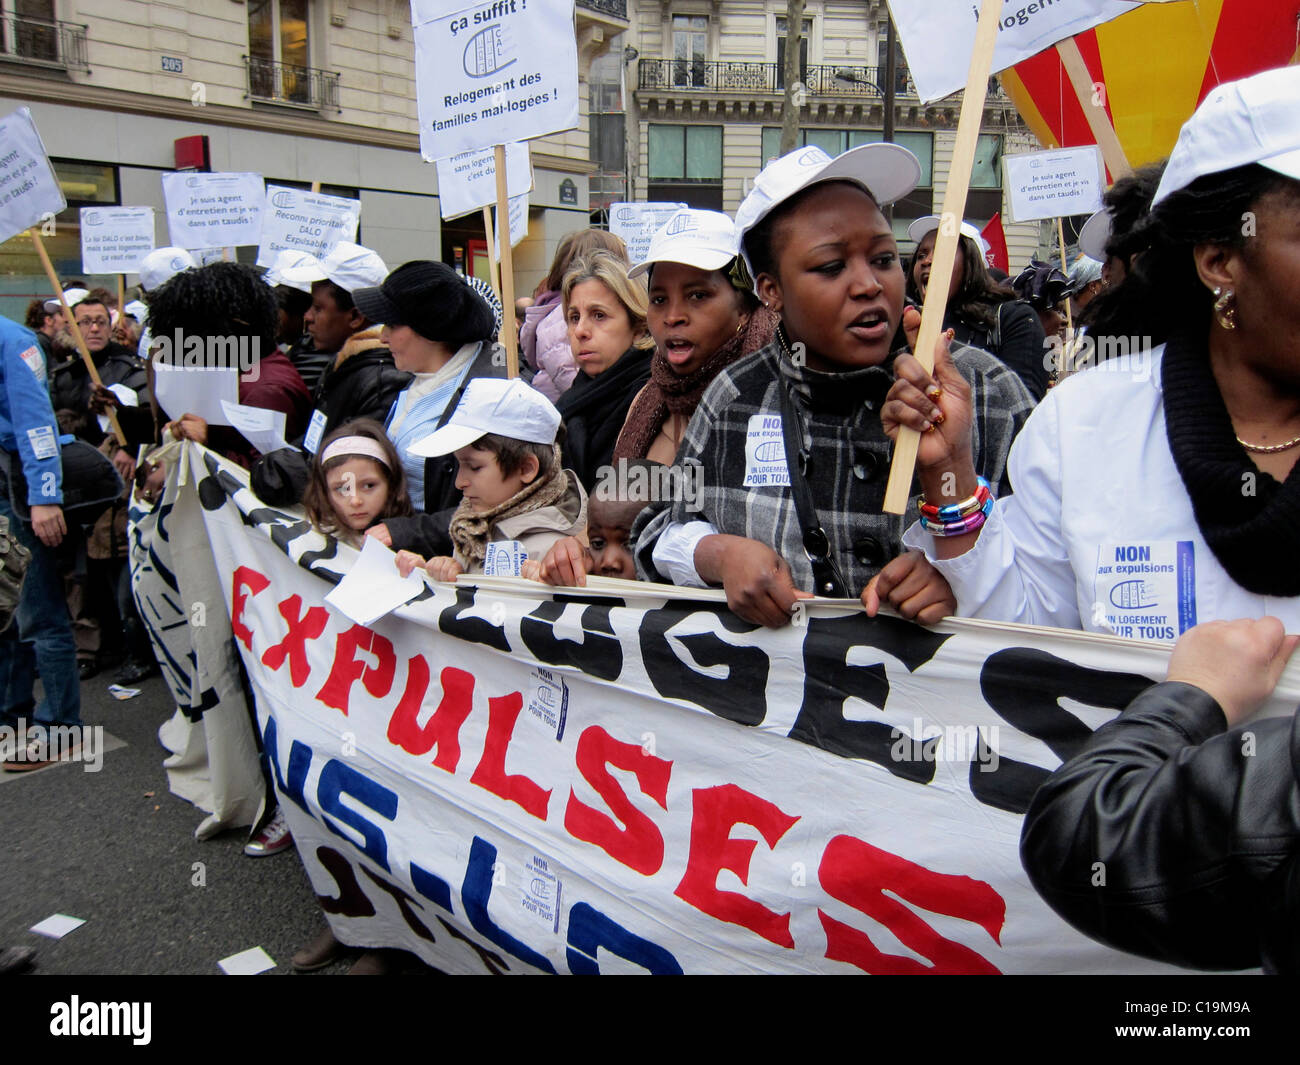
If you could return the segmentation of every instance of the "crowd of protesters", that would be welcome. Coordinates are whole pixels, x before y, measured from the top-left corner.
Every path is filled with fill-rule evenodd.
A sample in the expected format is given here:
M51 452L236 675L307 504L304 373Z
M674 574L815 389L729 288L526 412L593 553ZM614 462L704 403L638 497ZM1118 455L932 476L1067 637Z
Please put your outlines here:
M436 581L482 571L493 542L525 544L520 575L555 585L586 585L590 575L722 588L734 613L755 625L788 625L801 599L857 597L928 625L951 615L1114 633L1098 599L1108 582L1102 544L1176 545L1196 559L1183 625L1273 615L1300 633L1300 584L1278 547L1300 537L1300 321L1300 70L1291 67L1218 88L1188 123L1169 161L1117 182L1080 239L1086 252L1067 271L1033 260L1008 285L989 274L977 229L963 222L932 370L913 351L941 219L922 218L908 229L917 250L906 263L883 207L910 194L922 174L915 156L896 144L866 144L834 158L808 147L769 163L734 216L683 208L655 234L645 260L632 265L619 238L594 228L564 237L538 291L514 307L523 380L506 380L502 308L488 289L431 260L390 268L370 249L341 243L324 260L291 255L265 276L232 262L198 267L179 248L154 252L144 304L133 311L73 282L64 293L105 387L95 387L72 350L60 301L34 303L26 323L37 336L22 358L49 396L61 431L103 451L146 503L158 468L133 456L170 438L197 440L251 470L254 491L271 505L302 505L320 531L356 546L371 536ZM1208 661L1248 653L1254 669L1198 671L1191 650L1174 655L1169 684L1142 698L1088 749L1102 762L1069 765L1056 808L1045 790L1026 824L1025 859L1046 897L1072 921L1127 948L1199 965L1297 967L1294 934L1248 932L1256 911L1296 916L1299 734L1280 725L1267 732L1273 769L1231 770L1230 744L1211 739L1266 695L1294 643L1273 631L1204 628L1188 638ZM28 525L51 570L39 579L39 606L0 647L34 645L41 676L68 657L72 633L96 620L101 644L83 655L82 677L126 650L105 646L110 635L134 638L114 504L68 530L71 552L34 504ZM260 455L234 430L150 401L149 337L173 334L253 337L263 354L257 374L240 379L239 402L284 413L289 447ZM904 428L921 436L905 515L882 509L893 446ZM1169 733L1186 706L1186 740L1208 749L1173 769L1147 743L1122 741L1124 724ZM691 492L647 501L627 494L633 471L689 466ZM1100 852L1140 870L1108 894L1080 887ZM1258 843L1242 792L1267 775L1269 849ZM272 803L248 852L275 854L292 842ZM38 721L76 718L76 693L48 683ZM328 931L294 959L302 970L328 964L342 948ZM1145 835L1124 831L1130 813L1177 841L1153 858ZM1233 929L1190 950L1183 939L1229 910ZM30 677L23 697L11 665L5 720L31 711ZM1151 788L1117 777L1114 760L1133 753ZM1094 366L1101 340L1124 340L1122 359ZM125 440L108 432L106 413L117 413ZM371 955L359 971L384 971L388 963Z

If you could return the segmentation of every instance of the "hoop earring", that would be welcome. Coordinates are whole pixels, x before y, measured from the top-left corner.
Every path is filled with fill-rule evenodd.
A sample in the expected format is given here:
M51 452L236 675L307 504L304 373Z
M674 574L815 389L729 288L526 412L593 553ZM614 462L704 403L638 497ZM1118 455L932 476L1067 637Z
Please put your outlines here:
M1216 286L1214 293L1216 300L1214 306L1214 314L1220 326L1226 330L1234 330L1237 325L1236 317L1235 292L1231 289L1224 289Z

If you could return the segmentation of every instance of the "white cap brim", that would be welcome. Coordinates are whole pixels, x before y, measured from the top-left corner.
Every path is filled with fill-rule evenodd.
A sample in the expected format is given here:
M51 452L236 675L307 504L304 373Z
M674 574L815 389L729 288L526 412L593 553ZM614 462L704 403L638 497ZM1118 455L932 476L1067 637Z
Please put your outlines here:
M1081 252L1089 258L1104 263L1106 259L1105 247L1111 235L1111 215L1108 208L1104 208L1092 214L1080 229L1078 237L1078 246Z
M487 430L464 425L448 424L437 430L429 436L414 442L406 448L407 453L419 457L436 457L446 455L468 446L486 434Z
M1300 148L1265 159L1260 160L1260 164L1295 180L1300 180Z
M708 271L719 270L731 263L736 257L735 252L711 251L704 249L694 249L676 254L666 254L644 260L628 270L628 277L633 278L646 274L656 262L674 262Z
M305 263L282 270L278 276L280 284L286 284L296 288L303 284L309 286L315 282L329 279L323 264L318 260L311 263Z

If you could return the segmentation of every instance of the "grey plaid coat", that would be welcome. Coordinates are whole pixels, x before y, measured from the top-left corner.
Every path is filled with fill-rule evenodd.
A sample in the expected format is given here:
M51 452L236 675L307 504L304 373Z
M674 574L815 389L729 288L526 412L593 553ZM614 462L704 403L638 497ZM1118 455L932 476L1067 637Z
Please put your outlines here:
M830 541L836 562L851 590L860 591L883 565L901 552L903 530L918 518L919 485L916 481L905 517L881 512L893 446L882 429L879 411L894 380L891 364L840 373L825 373L793 365L775 342L730 366L709 386L693 416L678 453L677 464L699 462L691 497L643 511L634 528L636 562L641 579L663 581L651 558L655 540L668 524L707 520L722 533L746 537L771 545L789 564L796 587L812 591L812 569L805 552L792 491L784 486L745 487L747 429L752 414L781 414L778 387L790 388L803 423L804 442L812 441L808 479L820 521ZM1035 404L1017 374L983 350L953 345L954 364L972 386L974 463L977 472L988 479L996 495L1010 494L1005 462L1012 442Z

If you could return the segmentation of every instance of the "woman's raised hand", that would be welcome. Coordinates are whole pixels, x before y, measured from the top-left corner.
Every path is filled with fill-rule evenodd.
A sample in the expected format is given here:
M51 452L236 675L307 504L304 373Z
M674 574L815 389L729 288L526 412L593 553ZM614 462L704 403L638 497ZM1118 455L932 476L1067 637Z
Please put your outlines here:
M945 469L971 465L972 392L970 386L953 364L949 350L953 334L950 329L941 334L936 344L934 372L928 374L913 355L899 355L894 364L895 381L881 410L882 426L889 437L896 442L900 426L912 428L921 434L917 458L918 470Z

